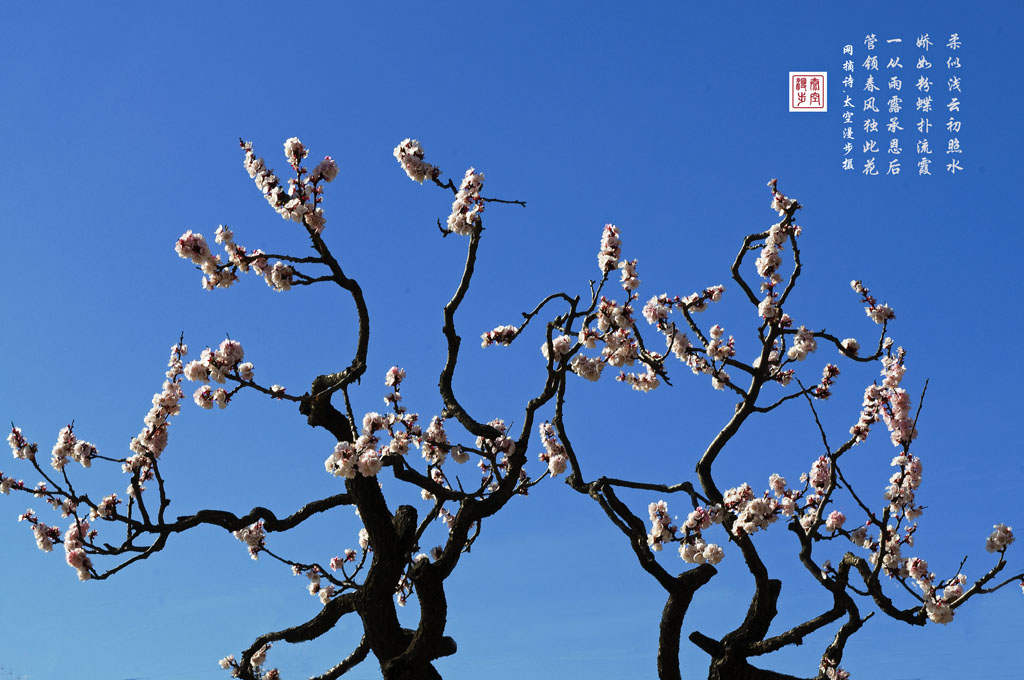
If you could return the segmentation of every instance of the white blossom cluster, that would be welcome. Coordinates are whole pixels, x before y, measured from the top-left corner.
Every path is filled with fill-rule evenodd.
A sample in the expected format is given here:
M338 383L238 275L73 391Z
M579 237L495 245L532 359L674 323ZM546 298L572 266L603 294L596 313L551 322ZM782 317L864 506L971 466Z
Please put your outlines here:
M132 473L140 471L143 482L149 476L151 463L160 457L167 444L168 438L169 419L180 413L180 402L184 398L180 383L184 372L182 357L187 355L188 349L184 343L179 343L171 347L168 365L161 391L155 394L152 399L152 407L145 417L143 427L137 436L132 439L129 448L134 454L126 459L122 466L123 473ZM128 491L129 495L134 495L134 485L130 485Z
M661 551L664 544L674 541L680 542L679 555L685 562L699 564L718 564L724 557L724 550L716 544L705 543L702 532L714 524L721 523L723 516L721 506L699 507L689 514L682 528L684 532L682 536L677 536L679 529L672 522L666 502L662 500L648 505L651 527L648 537L648 544L653 551Z
M89 442L78 440L74 434L72 425L68 425L59 432L57 441L52 450L51 466L56 470L63 470L69 459L74 460L86 468L91 467L91 460L97 453L96 447Z
M893 458L891 466L900 468L890 478L884 497L889 501L891 513L895 517L905 516L907 519L914 520L922 514L923 508L915 504L915 493L922 481L923 465L920 458L907 452Z
M212 381L219 384L225 383L227 377L231 376L238 381L251 381L253 377L253 365L249 362L242 362L244 351L240 343L230 339L224 339L217 350L206 348L201 354L200 359L192 361L184 367L184 375L189 381L205 383L195 391L193 396L195 403L205 409L212 409L214 405L224 409L231 398L231 394L223 388L213 389L208 383Z
M894 310L886 304L879 305L874 297L870 295L869 289L863 285L862 281L858 280L851 280L851 287L855 292L861 294L863 302L867 305L865 309L866 314L877 324L881 325L894 318L895 314Z
M549 471L552 477L562 473L566 470L568 462L568 457L563 444L559 441L552 425L548 422L540 423L539 432L544 451L539 454L540 461L546 463Z
M12 450L14 458L19 459L34 460L39 446L35 443L29 443L24 437L20 428L13 426L7 440Z
M258 560L258 554L265 546L265 537L264 524L263 520L259 520L254 523L238 530L232 533L236 539L246 544L251 559Z
M406 138L394 150L394 155L397 160L410 179L421 184L426 180L435 178L440 174L440 170L434 166L424 161L424 151L417 140Z
M92 563L84 548L85 542L90 539L94 533L89 531L89 523L85 520L75 520L70 525L63 538L66 560L67 564L76 570L80 581L92 579Z
M986 540L985 550L989 552L1003 552L1015 540L1012 529L1001 523L994 525L992 534Z
M447 221L448 231L461 235L470 235L480 222L480 215L484 210L484 203L480 193L484 180L484 174L476 172L474 168L469 168L465 174L452 205L452 209Z
M245 152L244 166L268 202L282 218L303 224L313 232L318 234L324 229L325 219L319 204L322 192L321 181L331 182L337 177L338 169L334 160L328 155L310 172L300 165L309 152L298 138L292 137L284 143L285 156L296 173L296 177L288 182L289 187L286 191L273 171L267 167L263 158L255 156L251 142L242 142L241 145Z
M801 361L805 359L809 353L816 351L817 345L813 332L809 331L806 327L800 326L793 337L793 343L787 352L787 357L792 361Z
M510 325L503 325L495 328L482 334L482 347L487 347L495 344L509 346L518 333L518 329L514 326Z
M883 380L881 385L873 384L866 388L861 412L857 423L849 431L859 442L865 440L872 424L880 420L884 422L889 430L892 443L896 446L907 447L917 436L911 405L909 393L899 386L906 370L905 362L905 352L900 346L895 353L882 357L883 368L881 373Z
M603 274L607 274L614 270L618 265L619 259L621 255L621 242L618 228L612 224L606 224L603 230L598 259L599 267Z
M192 261L203 272L202 285L205 290L230 287L238 280L238 271L247 272L251 270L259 276L263 276L268 286L277 292L289 290L293 282L294 270L291 266L279 261L270 266L262 250L256 249L249 255L244 247L235 243L233 231L221 224L216 231L215 241L223 245L228 257L228 264L223 264L219 255L213 255L203 235L188 230L177 242L175 249L179 256Z
M773 178L768 184L772 192L773 198L770 208L786 219L781 222L772 225L767 232L764 245L755 263L756 270L763 279L760 288L765 295L758 307L759 316L769 322L779 320L781 312L778 306L778 294L774 288L783 280L778 270L782 263L780 253L787 238L799 236L801 231L799 226L790 224L792 209L796 202L777 191L777 181Z

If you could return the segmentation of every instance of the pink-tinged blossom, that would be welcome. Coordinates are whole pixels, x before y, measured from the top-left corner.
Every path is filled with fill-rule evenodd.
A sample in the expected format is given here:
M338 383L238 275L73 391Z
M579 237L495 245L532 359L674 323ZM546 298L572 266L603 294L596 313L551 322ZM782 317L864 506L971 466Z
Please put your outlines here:
M79 462L82 466L87 468L91 467L91 460L97 453L96 448L91 443L78 440L75 436L71 424L60 430L57 442L52 450L51 466L56 470L63 470L69 459Z
M290 289L292 285L292 279L294 272L293 268L277 260L265 275L266 283L276 292L286 291Z
M649 517L651 521L651 529L648 535L648 545L655 551L660 551L664 543L674 540L676 529L671 523L671 519L668 513L667 503L664 500L649 504Z
M779 254L779 249L775 244L767 243L762 249L759 257L755 260L755 264L757 271L760 276L769 280L772 285L778 283L777 276L777 268L783 263Z
M35 443L30 443L23 437L21 428L12 426L12 430L7 439L13 453L13 457L17 459L34 460L39 446Z
M726 371L720 369L713 372L712 379L712 387L717 390L723 390L729 384L730 376Z
M920 486L923 473L923 465L920 458L908 452L895 457L890 464L901 469L890 477L889 484L885 493L885 497L890 503L891 511L895 514L905 514L909 519L913 519L920 515L922 510L914 505L916 489Z
M736 537L744 534L751 535L761 529L765 529L777 520L778 503L775 498L760 497L741 500L734 505L732 509L736 516L732 532Z
M184 375L187 380L194 382L198 381L207 382L209 378L209 372L200 360L193 360L184 366Z
M248 526L233 532L233 535L240 541L246 544L250 555L251 559L257 560L259 551L265 548L265 537L263 520L260 520Z
M267 167L263 158L255 156L251 142L239 142L245 152L245 158L243 164L249 175L263 194L269 204L278 211L286 199L286 195L276 175Z
M448 218L447 227L449 231L461 235L470 235L480 222L480 214L484 209L484 202L480 195L484 179L484 174L475 172L474 168L469 168L466 172L452 205L452 211Z
M421 449L422 455L429 465L442 465L446 457L446 453L450 445L444 427L444 420L435 416L421 438Z
M92 563L84 548L85 542L89 536L89 523L84 520L75 520L70 525L63 538L66 560L67 564L76 570L80 581L92 579Z
M406 138L394 149L394 155L410 179L421 184L426 180L435 178L441 173L438 169L424 161L424 151L417 140Z
M547 463L549 472L553 478L567 469L568 457L565 448L558 439L553 427L549 422L540 423L539 432L544 450L538 457L541 462Z
M704 555L705 549L708 547L699 536L688 538L680 543L679 552L681 559L688 563L702 564L706 562Z
M606 224L603 230L600 249L598 256L599 267L603 274L607 274L614 270L617 266L621 253L621 241L619 238L619 229L614 225L610 224Z
M216 269L219 258L213 255L203 235L188 230L176 243L175 250L181 258L190 260L207 274L209 274Z
M835 662L826 657L822 662L820 666L820 670L826 680L850 680L850 674L841 667L837 666Z
M795 515L797 510L796 501L788 496L778 496L777 503L778 509L785 517L791 517Z
M564 356L568 354L572 347L572 339L566 335L560 335L551 339L551 352L549 353L548 342L543 343L541 347L541 351L545 359L548 359L557 362Z
M727 341L723 339L723 328L717 324L711 328L709 332L711 339L706 346L707 355L710 360L720 362L735 356L735 339L730 335Z
M358 542L362 550L367 550L371 549L369 541L369 536L368 532L365 528L361 528L358 533Z
M793 338L793 343L787 353L787 357L793 361L801 361L805 359L808 353L813 352L817 349L817 346L814 334L803 326L800 326Z
M840 373L840 369L834 364L825 364L822 373L822 377L818 385L811 389L811 394L818 399L828 399L831 395L831 388L835 381L835 379Z
M5 477L0 473L0 494L9 495L12 488L17 489L24 489L24 484L22 481L18 481L10 477Z
M768 184L772 191L773 200L770 206L772 210L778 211L779 216L784 216L796 202L794 199L788 198L780 192L777 191L777 180L773 178Z
M691 349L691 344L689 339L686 334L676 328L673 323L665 329L666 343L666 348L682 362L687 362L689 355L688 351Z
M579 332L577 338L578 342L584 347L588 349L595 349L597 345L597 342L601 340L601 334L597 331L588 327L584 327Z
M625 382L631 385L634 390L644 392L648 392L658 387L660 383L654 368L650 364L646 364L644 373L632 373L621 372L615 379L620 382Z
M881 415L890 432L890 437L894 446L901 446L908 445L917 436L911 405L909 393L900 387L890 391L889 398L889 407L881 409Z
M859 293L862 297L862 301L866 304L865 311L868 316L876 323L881 325L894 318L895 314L891 307L886 304L878 305L876 298L870 295L869 289L859 280L853 280L850 285L854 292Z
M250 660L250 663L253 669L258 669L265 663L267 654L273 643L268 642L253 654Z
M738 487L728 489L723 496L723 500L726 508L730 510L738 507L744 503L754 499L754 494L749 484L744 483Z
M597 311L597 319L598 329L604 333L612 329L628 330L633 326L632 309L628 302L620 307L615 300L610 300L602 296Z
M369 412L364 415L362 422L362 429L361 431L363 435L373 435L377 432L385 428L387 420L384 416L376 412Z
M769 485L777 495L782 495L785 491L787 484L785 478L775 473L769 476Z
M315 167L311 174L310 179L315 182L321 179L329 183L333 181L337 176L339 171L337 164L331 156L325 156L323 160Z
M387 371L385 379L385 386L394 387L398 387L405 378L406 376L405 370L397 366L393 366Z
M493 344L505 345L509 345L516 336L518 330L515 326L507 325L503 325L482 334L482 347L487 347Z
M214 401L213 391L211 387L207 385L202 385L194 392L193 399L197 405L205 409L213 409Z
M237 370L240 378L245 381L252 381L254 374L254 365L250 362L245 362L238 365Z
M503 420L499 418L488 422L487 424L498 432L498 437L494 439L489 439L479 436L476 439L476 445L478 449L486 451L488 450L496 454L501 454L497 464L503 467L505 458L512 455L516 449L516 442L506 435L507 428Z
M297 137L288 138L284 143L284 152L287 160L294 168L298 167L308 154L308 150Z
M218 662L219 666L223 669L227 669L232 668L237 666L236 660L233 654L227 656L223 658Z
M870 547L870 542L867 537L867 526L861 526L850 532L849 539L856 545L863 547Z
M184 396L180 383L185 369L182 365L182 357L186 355L188 350L184 344L172 345L168 365L169 369L165 374L167 379L163 384L161 392L156 393L152 399L152 407L144 418L144 426L137 436L132 439L129 447L135 455L135 461L127 462L123 466L126 472L142 469L148 469L148 459L158 459L167 443L169 419L180 413L180 403Z
M33 522L31 526L36 542L38 548L45 552L51 552L53 547L53 541L59 538L60 533L58 528L49 526L41 522Z
M809 477L809 484L819 493L824 493L830 483L831 467L829 459L824 456L820 456L812 465Z
M465 451L461 445L455 445L451 447L450 452L452 459L459 464L465 464L470 458L469 453Z
M766 320L771 321L779 316L779 310L776 304L774 294L768 294L761 302L758 307L758 315Z
M987 539L985 547L987 552L1003 552L1015 540L1012 529L1004 524L1000 523L993 526L994 530Z
M709 528L713 523L711 514L703 507L698 507L688 515L684 523L683 528L689 531L700 531Z
M648 323L653 325L666 320L671 310L672 302L665 293L661 295L652 297L645 305L642 310L642 315Z
M225 408L230 399L230 398L226 390L219 388L213 392L213 402L221 409Z
M625 260L619 262L618 267L621 271L621 287L627 292L634 290L639 287L641 282L636 272L637 259L629 261Z
M410 436L408 432L402 431L398 431L393 435L392 440L387 449L387 453L397 455L404 455L408 453L410 442Z
M954 602L963 595L963 585L959 582L955 582L945 587L942 591L942 599L946 602L952 603Z
M862 405L862 409L857 423L850 429L850 433L860 442L865 440L869 433L871 425L880 418L879 413L884 400L881 388L877 384L873 384L866 387Z
M846 516L840 511L832 511L826 520L825 525L826 529L830 531L837 531L841 529L846 520Z
M329 600L333 597L335 593L335 589L333 585L329 585L320 590L318 594L320 600L322 604L326 605ZM263 676L263 680L266 680L270 677L268 673Z
M618 368L633 365L637 356L638 347L629 330L621 328L615 331L604 334L605 345L601 353L603 359L608 365Z
M703 551L702 555L706 563L713 565L720 563L724 557L724 551L718 544L706 544Z
M891 307L886 304L875 306L876 307L866 309L867 314L875 323L880 325L889 320L895 318L895 314Z
M573 358L570 364L570 368L576 374L590 381L595 382L599 379L605 365L600 358L594 358L588 357L582 354L576 354Z
M244 350L239 342L229 339L225 339L221 343L214 356L217 364L222 366L233 367L237 365L244 357Z
M315 595L319 592L321 584L321 574L318 568L315 566L305 573L310 582L307 589L310 595Z
M116 512L116 507L121 501L117 498L116 494L110 494L102 499L102 500L96 507L90 511L90 519L94 520L100 518L106 519L112 517Z
M373 451L364 452L359 458L358 463L358 470L363 477L375 477L382 467L382 459Z
M954 613L952 609L946 601L942 599L930 600L925 603L925 610L928 618L935 623L943 624L947 624L952 621Z
M851 356L857 356L860 346L859 342L854 338L846 338L840 342L843 349Z

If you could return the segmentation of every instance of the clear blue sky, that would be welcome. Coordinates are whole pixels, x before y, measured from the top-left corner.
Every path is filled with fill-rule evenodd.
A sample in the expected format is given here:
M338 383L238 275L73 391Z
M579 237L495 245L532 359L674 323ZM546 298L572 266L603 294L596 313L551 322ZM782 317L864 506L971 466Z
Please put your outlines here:
M462 269L464 241L436 234L451 197L408 181L390 153L400 139L416 137L449 178L472 166L486 173L485 195L526 200L529 207L489 205L478 277L458 319L465 349L457 386L481 416L520 420L521 406L542 380L539 328L510 349L477 347L478 333L515 320L550 291L586 292L604 223L621 227L626 257L638 259L643 294L683 294L722 282L743 236L772 224L767 179L802 202L804 280L790 311L801 322L865 340L875 331L847 284L858 277L897 311L891 335L909 351L906 384L914 394L931 378L915 450L926 462L917 553L948 576L967 553L966 573L976 578L992 564L982 545L995 521L1024 528L1018 497L1024 469L1019 453L1020 230L1022 55L1015 43L1024 15L1021 3L734 3L728 8L663 3L627 10L617 3L393 4L312 2L297 10L267 3L4 4L0 9L0 175L6 272L0 356L0 412L48 452L60 428L74 418L77 433L110 455L122 455L161 383L168 348L183 330L194 354L228 334L242 342L262 379L301 394L315 374L340 369L351 355L355 324L351 305L332 291L303 289L276 295L255 277L209 295L172 245L187 228L211 235L224 222L247 247L282 252L304 249L298 230L269 211L241 166L240 135L282 173L281 143L293 134L342 167L327 195L327 240L367 292L373 326L369 372L355 396L357 412L382 409L384 371L394 363L407 368L407 404L427 418L441 408L435 382L443 361L440 310ZM176 537L162 553L106 582L80 584L59 554L42 554L18 516L27 498L0 498L0 574L4 587L0 678L227 678L215 662L265 632L306 620L320 605L281 565L250 561L242 544L219 529ZM437 665L446 678L653 678L657 627L664 596L593 502L548 482L490 522L447 586L458 655ZM189 403L174 422L163 466L176 515L211 506L241 512L259 503L283 513L340 488L322 467L332 445L328 434L309 430L293 406L245 395L224 411L204 412ZM945 40L954 31L962 38L962 174L948 175L945 130L932 130L933 176L916 175L916 115L903 118L904 169L899 177L842 171L842 45L854 44L858 83L863 83L864 35L875 33L912 72L918 35L932 36L937 90L946 93ZM592 472L671 481L691 479L695 455L731 414L731 400L678 368L674 387L643 396L613 382L572 384L569 424ZM951 625L912 629L873 618L849 645L844 666L860 679L1011 678L1021 636L1021 593L1016 588L970 602ZM804 409L754 422L723 456L718 479L763 490L772 471L795 479L819 453ZM729 550L720 575L696 597L685 631L726 632L742 618L751 585ZM792 536L779 524L760 537L784 586L779 625L828 606L792 560ZM345 510L294 536L271 536L271 545L289 555L322 561L356 543L357 520ZM359 631L345 621L323 640L270 654L289 680L321 672L349 652ZM796 115L786 109L789 71L828 71L829 113ZM854 421L873 369L841 375L824 417L838 439ZM878 431L856 452L867 496L880 502L893 450ZM717 320L737 333L740 355L752 354L752 315L729 290ZM811 676L827 636L777 656L771 668ZM126 485L120 473L73 471L95 497ZM684 671L705 672L707 656L683 641ZM2 472L36 480L7 457ZM380 677L371 660L351 677ZM1013 547L1013 567L1024 565L1022 546ZM656 496L633 497L638 512ZM661 557L683 569L673 550Z

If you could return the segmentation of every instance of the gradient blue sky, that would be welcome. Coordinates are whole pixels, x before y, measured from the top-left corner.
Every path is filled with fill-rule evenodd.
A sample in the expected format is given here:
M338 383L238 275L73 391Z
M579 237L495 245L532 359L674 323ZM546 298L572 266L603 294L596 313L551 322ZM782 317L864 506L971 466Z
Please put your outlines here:
M427 418L440 410L435 384L443 359L440 310L460 274L465 242L439 238L434 222L447 214L450 195L409 182L390 154L401 138L416 137L446 176L459 177L471 164L487 174L486 195L527 200L528 207L489 205L478 275L458 319L465 350L456 387L481 417L521 421L521 404L541 386L540 328L509 349L479 349L477 334L516 318L552 290L584 294L606 221L622 229L624 256L638 259L643 294L685 294L722 281L743 236L772 224L767 179L802 202L804 280L788 311L800 322L866 340L875 331L847 284L858 277L897 312L891 335L909 351L906 384L915 394L931 378L915 450L926 462L917 550L941 574L952 575L964 554L972 579L990 568L983 542L995 521L1023 527L1018 499L1024 468L1019 455L1020 230L1022 55L1015 43L1024 15L1020 2L733 3L727 7L655 2L640 9L614 4L307 3L297 10L283 4L5 3L0 7L1 191L7 269L0 350L0 413L48 451L60 428L74 418L78 435L120 456L160 386L169 347L183 330L194 353L228 334L242 342L261 379L301 394L315 374L339 369L352 353L352 305L332 291L303 289L276 295L255 277L210 295L200 289L198 273L173 253L174 240L189 228L209 235L224 222L248 248L293 252L305 248L296 228L270 212L242 168L237 137L251 139L272 168L286 169L280 143L297 134L317 156L334 155L342 173L327 192L327 240L367 292L373 328L370 369L355 397L357 412L381 409L384 371L396 362L407 369L406 403ZM79 584L61 555L39 553L26 526L15 523L28 498L0 498L0 577L4 587L0 671L16 678L227 678L215 661L246 646L260 633L306 620L320 605L286 569L266 559L252 563L240 542L218 529L176 537L162 553L106 582ZM495 518L449 582L450 626L460 653L437 664L446 678L652 678L662 591L637 566L625 542L592 502L548 482ZM931 177L919 177L908 162L899 178L842 172L840 73L843 44L855 44L859 72L865 34L902 38L903 64L917 58L912 39L929 32L939 52L952 31L962 37L962 175L944 173L944 132ZM322 469L332 445L326 433L310 431L293 406L246 395L219 413L185 405L162 463L176 515L211 506L242 512L259 503L283 513L339 487ZM591 472L677 481L691 479L694 456L732 413L730 399L678 368L674 387L643 396L612 382L572 384L568 424ZM849 645L845 666L858 679L1010 678L1023 630L1019 589L1011 588L958 611L953 625L914 629L873 618ZM817 439L804 408L752 422L720 460L719 483L763 488L771 471L795 479L818 456ZM741 620L751 583L731 550L718 576L695 600L685 631L726 632ZM829 606L791 558L793 538L779 525L759 538L784 584L779 626ZM323 560L355 544L358 521L344 510L292 536L271 536L271 547L297 559ZM349 652L360 631L345 621L319 642L275 648L269 660L292 679L321 672ZM822 416L838 439L854 421L874 368L845 372ZM788 71L828 70L831 88L827 114L787 113ZM863 492L879 504L893 450L879 431L856 451ZM752 312L729 293L712 318L737 335L740 356L752 354ZM765 665L811 676L828 635L817 635ZM125 487L121 473L95 469L76 477L95 497ZM700 678L708 659L684 640L684 670ZM0 470L35 482L8 457ZM350 677L380 677L371 660ZM903 147L915 143L908 115ZM833 355L820 350L810 374ZM638 513L656 496L636 495Z

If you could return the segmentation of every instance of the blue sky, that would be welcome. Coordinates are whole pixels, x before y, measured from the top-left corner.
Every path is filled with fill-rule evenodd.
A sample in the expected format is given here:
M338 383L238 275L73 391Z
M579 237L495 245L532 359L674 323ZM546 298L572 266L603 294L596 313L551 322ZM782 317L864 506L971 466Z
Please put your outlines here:
M395 143L413 136L449 178L473 166L486 173L485 194L527 201L528 207L489 205L478 275L458 319L465 350L456 386L481 417L515 420L543 377L539 327L511 348L479 349L474 337L516 319L549 292L586 293L604 223L620 226L625 257L638 259L642 294L682 295L722 282L743 236L770 226L768 178L802 203L804 276L789 312L800 322L864 340L875 331L848 286L857 277L897 311L890 334L909 351L906 384L915 395L931 379L914 449L926 462L917 550L938 572L952 574L965 554L972 579L992 565L983 542L996 521L1023 527L1017 495L1023 478L1016 427L1021 369L1013 347L1021 332L1020 272L1021 92L1012 85L1024 65L1014 32L1024 18L1020 3L921 2L839 5L805 2L709 7L664 3L627 9L614 3L501 5L309 3L300 11L267 3L51 5L6 3L0 9L0 128L7 279L0 351L0 413L47 451L68 421L103 453L121 455L161 384L168 349L183 331L194 353L230 335L243 343L261 378L301 394L314 374L341 369L355 341L352 305L332 291L301 289L278 295L254 278L210 295L172 246L187 228L211 235L222 222L248 247L295 253L306 247L296 229L269 211L241 166L240 135L283 173L282 141L298 135L317 157L330 153L342 170L327 192L325 237L366 291L373 323L369 372L355 396L357 412L382 409L384 371L395 363L407 368L406 402L426 418L440 410L435 384L444 359L440 311L460 274L465 242L436 234L451 196L410 182L391 157ZM27 498L0 499L4 607L0 670L24 678L225 678L215 661L246 647L257 634L308 619L320 605L286 569L265 559L253 563L235 538L211 528L176 537L162 553L106 582L80 584L59 555L42 554L17 518ZM625 542L593 503L557 483L546 483L496 517L448 583L449 625L461 651L437 665L445 677L652 677L663 592L636 565ZM292 406L246 395L215 414L186 404L163 460L176 515L211 506L241 512L259 503L283 513L339 487L322 469L332 444L327 433L310 431ZM917 176L915 115L903 118L904 171L897 177L842 170L842 47L852 43L861 84L865 34L904 42L881 45L912 71L918 35L931 35L936 88L946 99L945 41L955 31L962 38L962 174L947 174L946 130L932 130L933 176ZM675 481L691 478L695 456L731 414L731 400L678 368L674 387L643 396L611 381L571 384L568 423L590 472ZM1005 677L1022 634L1020 590L1008 589L960 608L952 625L912 629L873 618L850 644L844 665L856 678L918 678ZM795 479L818 456L817 437L803 407L751 423L720 460L720 483L764 488L772 471ZM716 579L697 596L685 631L725 632L741 619L751 586L731 552ZM779 525L759 538L784 584L780 624L827 605L792 561L792 536ZM290 554L321 560L354 545L359 523L347 510L270 544ZM288 679L322 672L355 645L356 625L345 622L321 641L271 652ZM822 417L838 439L855 420L874 367L843 373ZM796 114L786 110L789 71L828 71L829 112ZM856 451L866 493L880 502L893 451L879 431ZM732 291L706 321L735 329L740 354L751 352L755 318ZM777 670L812 675L826 636L772 659ZM77 477L95 495L124 489L121 473L92 470ZM707 657L684 641L684 669L702 675ZM3 473L36 481L8 458ZM372 661L351 677L380 677ZM655 497L636 495L638 512ZM683 568L672 550L661 559Z

